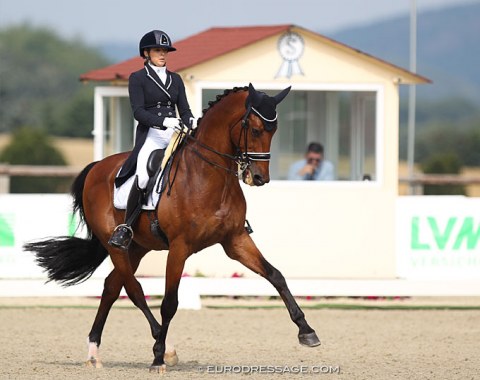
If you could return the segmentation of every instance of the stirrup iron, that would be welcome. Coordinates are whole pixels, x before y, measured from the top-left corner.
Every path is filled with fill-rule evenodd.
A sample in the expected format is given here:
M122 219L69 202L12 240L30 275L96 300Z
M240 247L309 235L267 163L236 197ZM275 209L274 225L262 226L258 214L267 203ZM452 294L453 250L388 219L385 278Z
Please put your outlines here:
M108 242L109 245L119 248L123 250L127 251L130 244L133 239L133 234L134 236L133 230L129 225L125 224L119 224L114 230Z

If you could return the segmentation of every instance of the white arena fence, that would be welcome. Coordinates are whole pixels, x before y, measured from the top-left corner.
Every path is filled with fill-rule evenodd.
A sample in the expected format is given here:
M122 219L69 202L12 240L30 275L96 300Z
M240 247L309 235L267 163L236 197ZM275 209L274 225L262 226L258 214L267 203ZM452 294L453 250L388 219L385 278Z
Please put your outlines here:
M396 242L395 263L397 275L387 278L317 278L286 275L290 290L296 296L480 296L480 198L470 198L458 196L406 196L397 198L396 227L395 236ZM83 231L75 231L79 217L71 214L71 197L65 194L27 195L1 194L0 199L0 297L63 296L99 296L102 292L104 279L111 270L111 262L107 259L87 282L65 289L54 283L45 284L46 276L35 263L32 253L22 251L23 243L34 240L63 235L73 235L82 236ZM231 269L227 266L223 273L221 268L214 277L196 277L192 274L182 279L180 290L180 307L194 309L201 307L201 296L274 296L278 293L267 281L254 275L233 279ZM164 295L164 275L139 277L146 295ZM195 259L204 262L205 267L218 265L218 254L199 253ZM271 232L259 230L253 234L255 240ZM295 255L290 255L286 252L276 252L277 255L286 255L295 261Z

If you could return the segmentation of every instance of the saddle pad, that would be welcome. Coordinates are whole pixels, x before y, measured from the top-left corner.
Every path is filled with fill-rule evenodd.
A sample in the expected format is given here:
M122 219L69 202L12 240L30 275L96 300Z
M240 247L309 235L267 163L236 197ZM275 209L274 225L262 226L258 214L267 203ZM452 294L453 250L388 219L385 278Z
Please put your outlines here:
M160 193L156 190L163 188L161 182L163 178L162 173L166 166L166 164L178 144L179 140L180 140L178 132L175 132L171 139L169 144L166 149L164 158L162 162L162 171L158 176L153 191L148 195L147 204L142 206L142 210L155 210L156 207L160 198ZM128 198L131 188L134 183L135 175L133 175L124 183L118 188L114 186L114 195L113 199L114 207L121 210L125 210L126 208Z
M130 177L127 181L118 188L114 187L114 207L121 210L125 210L126 208L128 198L131 188L134 183L135 175ZM161 172L155 184L154 190L150 193L147 200L147 204L142 205L142 210L155 210L155 209L160 197L160 193L155 190L162 187L158 187L158 182L162 179Z

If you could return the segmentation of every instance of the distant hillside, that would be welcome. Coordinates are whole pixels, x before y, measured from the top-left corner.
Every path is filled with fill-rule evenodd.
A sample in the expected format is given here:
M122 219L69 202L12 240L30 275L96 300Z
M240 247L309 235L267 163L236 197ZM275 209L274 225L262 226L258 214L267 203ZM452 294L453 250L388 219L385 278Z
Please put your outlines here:
M108 58L111 62L116 63L132 58L138 54L138 44L134 43L110 42L108 43L100 44L96 46L101 52L104 56Z
M433 81L434 85L423 85L418 87L418 96L419 100L435 101L449 97L454 97L467 99L480 105L480 2L475 3L419 13L417 17L418 38L417 45L417 72ZM347 29L339 32L330 34L321 32L338 41L408 69L409 65L409 14L366 26ZM137 44L119 43L100 46L101 50L110 60L117 62L131 58L137 54Z
M431 100L448 97L459 97L468 99L476 103L480 103L480 2L471 4L458 6L420 13L417 17L417 72L433 80L434 84L430 85L418 86L418 99ZM409 14L404 16L383 21L366 26L348 29L329 35L329 37L405 68L409 67Z

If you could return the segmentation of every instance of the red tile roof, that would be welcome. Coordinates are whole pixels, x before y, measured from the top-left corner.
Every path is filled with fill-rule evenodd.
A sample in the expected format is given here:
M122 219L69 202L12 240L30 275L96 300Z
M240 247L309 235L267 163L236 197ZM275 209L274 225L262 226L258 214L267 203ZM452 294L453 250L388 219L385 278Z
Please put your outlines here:
M168 68L172 71L176 72L212 59L277 34L287 31L291 28L302 28L289 24L284 25L241 27L219 27L211 28L173 44L178 50L170 54L168 60ZM144 60L138 56L122 62L82 74L79 80L86 81L127 81L131 73L143 68ZM385 66L396 71L401 75L406 75L409 80L405 83L431 83L429 79L402 68L322 35L302 29L307 32L312 33L324 41L337 47L362 56L374 62Z
M235 27L221 28L212 28L174 43L173 46L177 48L177 51L169 54L168 67L170 71L178 71L198 64L243 47L276 34L286 31L294 25L277 25L275 26ZM96 81L128 80L129 74L143 67L143 59L138 56L122 62L99 69L90 71L80 76L80 80L85 81L91 80Z

